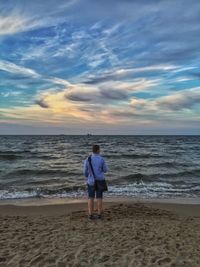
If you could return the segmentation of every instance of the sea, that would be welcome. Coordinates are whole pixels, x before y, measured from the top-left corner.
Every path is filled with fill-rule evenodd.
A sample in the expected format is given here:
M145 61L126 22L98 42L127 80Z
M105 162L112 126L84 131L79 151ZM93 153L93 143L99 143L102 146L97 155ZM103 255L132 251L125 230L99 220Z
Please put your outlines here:
M91 153L92 144L99 144L101 147L101 153L107 163L109 170L106 176L109 190L105 194L106 197L133 197L146 199L157 198L196 198L200 196L200 136L153 136L101 135L29 135L25 136L21 135L16 136L12 135L6 136L0 135L0 199L49 198L74 198L86 196L86 179L83 175L83 162Z

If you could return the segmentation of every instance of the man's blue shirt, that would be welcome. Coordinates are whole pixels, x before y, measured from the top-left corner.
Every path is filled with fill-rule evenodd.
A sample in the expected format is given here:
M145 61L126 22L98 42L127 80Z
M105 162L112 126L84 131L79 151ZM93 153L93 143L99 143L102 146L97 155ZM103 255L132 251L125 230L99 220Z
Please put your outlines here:
M108 168L104 159L100 154L95 154L94 152L91 156L91 161L93 168L95 174L96 180L101 180L105 179L105 177L104 172L105 174L108 170ZM87 183L90 185L94 185L94 178L89 163L87 158L84 162L83 173L86 178L87 176Z

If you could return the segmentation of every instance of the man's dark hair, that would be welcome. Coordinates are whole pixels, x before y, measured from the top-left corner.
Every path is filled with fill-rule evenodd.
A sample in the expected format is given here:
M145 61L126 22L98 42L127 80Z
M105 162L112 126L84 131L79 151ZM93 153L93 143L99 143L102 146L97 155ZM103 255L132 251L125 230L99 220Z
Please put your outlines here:
M97 153L100 149L100 146L98 145L93 145L92 150L93 153Z

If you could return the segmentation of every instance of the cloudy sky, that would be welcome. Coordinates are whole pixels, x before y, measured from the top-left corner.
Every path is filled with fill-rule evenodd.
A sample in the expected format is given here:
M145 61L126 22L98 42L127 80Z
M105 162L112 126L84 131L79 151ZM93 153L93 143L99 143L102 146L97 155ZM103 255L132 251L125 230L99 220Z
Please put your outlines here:
M194 0L131 0L47 0L0 0L0 134L85 134L89 132L96 134L200 134L200 0Z

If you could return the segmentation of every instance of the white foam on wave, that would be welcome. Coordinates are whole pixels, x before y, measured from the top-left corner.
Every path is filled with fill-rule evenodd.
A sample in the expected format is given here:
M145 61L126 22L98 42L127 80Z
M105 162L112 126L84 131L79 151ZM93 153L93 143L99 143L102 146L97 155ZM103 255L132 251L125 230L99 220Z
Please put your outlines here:
M176 187L171 184L164 182L149 183L145 183L141 182L142 183L135 183L119 185L113 185L109 186L109 191L105 195L116 196L127 196L147 198L163 197L163 198L171 196L183 196L192 197L200 195L200 186L189 187L183 186ZM11 190L13 191L5 190L0 190L0 200L9 199L16 199L37 198L54 198L77 197L83 197L87 195L86 190L66 191L65 190L57 192L53 192L50 194L37 188L37 189L29 191L23 191Z
M37 192L35 191L28 192L26 191L11 191L13 192L6 190L1 190L0 193L0 198L1 200L6 199L23 199L28 198L37 197Z
M36 190L30 191L15 191L1 190L0 193L0 200L13 199L19 199L38 198L56 198L75 197L80 197L85 196L86 193L82 190L79 190L70 192L66 192L64 191L59 193L51 194L40 193Z

